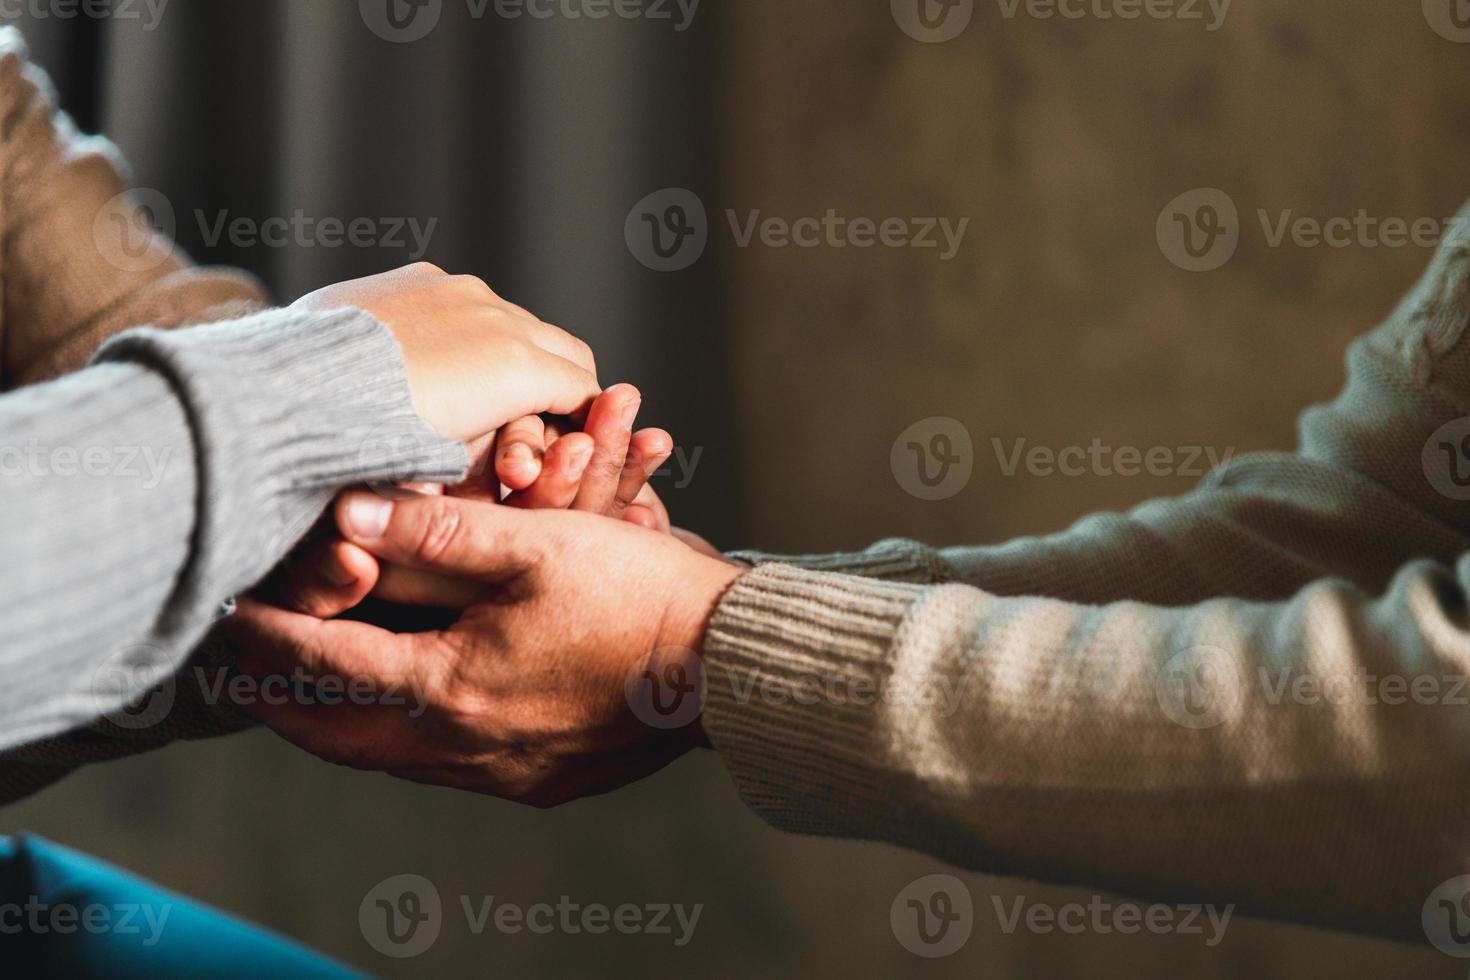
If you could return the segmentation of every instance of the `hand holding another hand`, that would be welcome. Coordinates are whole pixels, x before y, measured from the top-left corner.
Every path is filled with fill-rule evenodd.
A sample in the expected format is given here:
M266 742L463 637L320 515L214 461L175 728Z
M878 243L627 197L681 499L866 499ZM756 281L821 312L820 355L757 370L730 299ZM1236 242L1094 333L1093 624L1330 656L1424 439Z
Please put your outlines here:
M472 276L450 276L426 262L371 277L332 285L299 299L292 308L319 311L358 307L389 327L402 348L414 407L423 420L444 436L473 444L518 418L545 413L570 416L584 411L600 392L593 353L582 341L502 299L482 281Z
M611 789L653 772L702 741L696 710L681 729L666 729L638 712L629 692L650 668L696 676L706 625L715 605L743 570L642 527L574 511L526 511L482 501L433 496L393 502L371 493L354 493L339 502L336 516L347 540L386 562L376 593L393 602L441 605L445 579L458 581L465 608L455 624L442 632L397 635L363 623L324 620L248 601L221 628L221 639L239 649L239 668L250 675L288 674L294 670L355 680L377 690L414 689L426 700L422 718L392 704L255 704L250 710L286 739L329 761L545 806Z
M500 503L523 509L567 509L624 520L664 533L672 533L668 513L648 482L673 451L673 438L662 429L631 430L642 398L636 387L619 384L597 397L587 415L584 432L564 432L537 416L525 417L504 427L494 439L494 468L488 473L479 467L465 482L455 487L417 486L415 492ZM333 618L358 607L377 587L383 567L371 553L333 533L308 541L275 572L262 593L281 606L322 618ZM438 608L461 609L462 584L445 578L429 604Z

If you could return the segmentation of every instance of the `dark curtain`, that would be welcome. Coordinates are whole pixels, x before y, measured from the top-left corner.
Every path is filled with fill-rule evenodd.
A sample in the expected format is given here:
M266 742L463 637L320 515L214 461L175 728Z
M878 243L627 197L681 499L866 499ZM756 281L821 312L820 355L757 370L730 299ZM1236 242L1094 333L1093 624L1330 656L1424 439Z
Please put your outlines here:
M666 186L689 187L709 198L715 153L714 23L704 11L682 32L674 22L496 17L495 6L443 0L433 32L409 43L384 40L370 26L373 0L167 0L157 18L141 0L114 1L111 18L17 17L38 61L55 76L64 105L85 129L103 131L122 146L137 185L160 190L173 206L177 238L198 262L239 265L260 274L283 303L319 286L425 258L453 271L479 274L501 293L586 339L598 352L604 382L631 380L645 392L644 422L670 428L688 460L699 460L692 479L677 468L656 483L677 519L731 542L736 534L727 358L714 254L675 276L648 270L634 258L624 240L624 222L635 202ZM308 232L279 247L228 233L232 221L297 220L371 221L380 245L324 247Z

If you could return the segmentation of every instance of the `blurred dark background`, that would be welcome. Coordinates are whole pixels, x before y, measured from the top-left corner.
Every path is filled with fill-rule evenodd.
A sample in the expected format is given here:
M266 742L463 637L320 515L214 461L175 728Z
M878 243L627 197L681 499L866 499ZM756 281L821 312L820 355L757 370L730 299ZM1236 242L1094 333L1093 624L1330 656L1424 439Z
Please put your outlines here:
M1445 219L1470 195L1470 32L1458 30L1452 0L1239 0L1220 23L1204 3L1201 19L1006 16L1009 4L960 2L973 18L953 39L928 44L905 31L904 0L746 0L663 6L670 19L506 16L463 0L432 2L433 29L417 39L383 30L384 0L169 0L162 8L114 0L115 16L62 18L44 3L9 8L81 123L115 138L133 165L135 182L167 196L179 239L196 260L251 268L285 301L329 282L417 259L413 244L330 248L302 238L282 247L211 237L219 217L408 220L434 224L425 258L488 283L597 347L605 381L634 380L647 394L646 421L670 428L695 466L658 482L677 519L725 544L789 551L849 548L897 534L943 543L1001 540L1190 487L1197 477L1007 474L994 445L1199 447L1219 452L1290 447L1297 411L1336 392L1346 343L1385 314L1428 262L1429 247L1358 236L1341 247L1272 244L1259 216ZM1218 947L1189 936L1003 934L990 900L1087 901L1087 894L965 874L978 911L975 937L950 959L922 961L899 946L888 923L894 895L937 863L880 846L783 838L744 809L714 757L693 757L631 790L548 813L328 767L258 733L89 770L0 817L0 832L25 828L97 854L386 976L727 976L1456 977L1464 967L1431 951L1237 918ZM704 904L694 941L679 949L666 936L474 934L452 918L429 953L401 963L378 955L358 930L358 903L378 881L403 872L429 877L446 899ZM728 218L822 216L831 208L848 217L970 219L958 254L915 248L743 246ZM953 417L972 436L974 474L963 492L938 502L907 493L889 452L900 431L931 417ZM1239 210L1239 250L1219 269L1187 272L1157 228L1169 202L1197 188L1220 188ZM658 272L624 232L640 201L667 188L691 189L707 213L708 251Z

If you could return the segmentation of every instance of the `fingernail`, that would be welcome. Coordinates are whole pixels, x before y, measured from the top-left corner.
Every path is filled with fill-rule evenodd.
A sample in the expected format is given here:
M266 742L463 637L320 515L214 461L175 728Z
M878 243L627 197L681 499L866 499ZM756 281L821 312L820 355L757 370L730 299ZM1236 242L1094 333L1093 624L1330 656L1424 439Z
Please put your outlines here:
M516 463L523 463L531 461L532 457L532 453L530 447L523 443L517 443L511 445L506 451L504 455L505 460Z
M321 570L324 577L333 585L339 587L346 587L353 584L357 581L357 575L336 559L332 558L326 561Z
M622 420L622 424L623 428L631 430L641 407L641 399L630 403L624 408Z
M363 494L354 496L348 500L344 515L344 530L360 540L374 540L379 538L385 533L392 514L393 505L391 501L376 496Z
M573 481L579 480L584 474L593 455L592 449L588 447L574 451L568 462L569 478Z
M646 464L644 474L646 478L651 478L655 476L672 454L671 452L665 452L654 457Z

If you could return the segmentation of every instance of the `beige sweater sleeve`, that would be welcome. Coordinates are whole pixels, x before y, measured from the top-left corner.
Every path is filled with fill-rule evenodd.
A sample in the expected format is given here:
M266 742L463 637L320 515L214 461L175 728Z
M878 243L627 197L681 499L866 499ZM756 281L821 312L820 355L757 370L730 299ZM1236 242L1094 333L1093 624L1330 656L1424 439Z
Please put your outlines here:
M1470 561L1463 561L1470 524L1470 343L1470 245L1456 237L1389 321L1352 347L1347 388L1334 403L1305 413L1299 452L1239 459L1186 498L1149 504L1126 516L1091 517L1062 535L985 548L932 549L891 541L862 554L782 560L767 557L722 600L708 636L706 728L748 801L776 825L793 831L888 840L979 870L1102 887L1159 900L1237 902L1241 911L1422 940L1421 909L1437 884L1470 871L1470 772L1460 768L1470 749Z
M207 323L239 317L264 308L261 285L242 272L194 269L179 249L140 218L134 202L148 203L147 198L123 198L122 162L116 150L106 139L81 135L66 115L58 111L48 77L28 61L24 42L17 29L0 27L0 234L0 387L7 389L47 380L82 367L105 340L129 327L145 325L163 328Z

